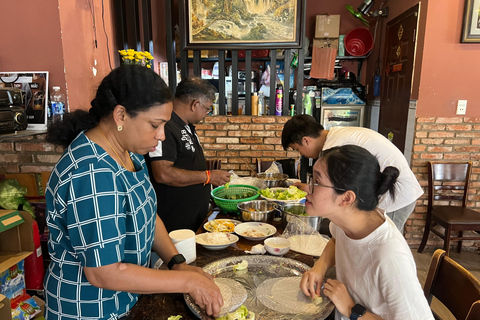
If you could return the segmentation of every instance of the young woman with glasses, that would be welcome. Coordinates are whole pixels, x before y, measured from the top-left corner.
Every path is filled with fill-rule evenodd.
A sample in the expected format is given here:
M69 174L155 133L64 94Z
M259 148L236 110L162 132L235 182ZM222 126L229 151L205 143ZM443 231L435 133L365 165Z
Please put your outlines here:
M378 161L367 149L353 145L346 145L325 150L313 167L313 176L309 183L309 192L307 196L306 209L307 215L320 216L330 219L330 230L332 237L314 267L303 275L300 286L305 295L312 297L319 295L323 285L323 293L336 305L335 320L351 319L355 320L382 319L415 320L434 319L417 278L415 263L408 244L385 212L377 207L380 197L388 192L393 196L395 191L394 185L399 174L398 168L386 167L381 173ZM325 271L332 266L336 266L336 279L329 279L324 282Z

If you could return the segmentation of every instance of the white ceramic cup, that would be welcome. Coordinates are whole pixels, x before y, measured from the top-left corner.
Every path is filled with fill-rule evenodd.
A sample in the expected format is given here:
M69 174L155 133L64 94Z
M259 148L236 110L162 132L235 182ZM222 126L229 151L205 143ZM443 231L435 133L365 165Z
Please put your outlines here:
M178 252L184 256L187 264L192 263L196 258L196 249L195 234L192 230L186 229L175 230L170 232L169 235L176 248Z

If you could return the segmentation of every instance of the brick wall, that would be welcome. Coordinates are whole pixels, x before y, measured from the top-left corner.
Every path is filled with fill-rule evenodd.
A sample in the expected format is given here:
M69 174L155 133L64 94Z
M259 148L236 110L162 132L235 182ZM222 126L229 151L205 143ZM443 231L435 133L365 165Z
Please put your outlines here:
M426 162L430 160L472 160L474 164L471 180L471 188L469 196L469 207L480 209L479 181L480 137L480 118L455 117L451 118L417 118L414 146L412 160L412 169L420 183L424 187L425 193L417 202L417 206L414 212L406 224L405 236L410 246L416 248L420 244L425 222L425 214L427 207L427 173ZM245 160L256 170L256 159L269 160L284 158L298 158L299 154L295 151L284 151L281 145L281 132L284 124L290 117L267 116L263 117L247 116L217 116L206 118L202 124L197 125L197 132L203 146L207 159L222 159L222 169L233 170L240 175L250 175L251 171ZM18 138L0 141L0 163L6 173L38 173L51 170L62 153L62 148L51 145L44 142L45 134L23 138ZM442 240L432 234L426 247L438 248L443 246ZM477 250L480 246L480 241L475 242L464 242L464 247Z
M427 169L426 165L428 161L472 161L473 165L467 206L472 209L476 209L480 211L480 200L479 191L480 184L479 177L480 169L479 165L480 153L480 118L458 117L450 117L446 118L440 117L423 118L417 118L415 133L415 137L411 163L412 169L420 183L424 189L425 193L417 202L416 208L406 225L406 237L407 241L411 247L418 247L421 241L425 224L425 217L427 209L427 187L428 183L427 176ZM443 241L439 237L435 236L430 233L430 237L426 247L443 247ZM463 241L463 247L473 250L478 250L480 246L480 241ZM452 245L456 245L455 241Z

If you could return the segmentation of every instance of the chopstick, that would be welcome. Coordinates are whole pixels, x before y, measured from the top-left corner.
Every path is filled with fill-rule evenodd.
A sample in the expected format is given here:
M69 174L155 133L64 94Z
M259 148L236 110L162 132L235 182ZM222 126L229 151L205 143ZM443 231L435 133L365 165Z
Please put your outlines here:
M247 164L251 171L254 176L257 177L257 174L249 162L244 158L241 159Z

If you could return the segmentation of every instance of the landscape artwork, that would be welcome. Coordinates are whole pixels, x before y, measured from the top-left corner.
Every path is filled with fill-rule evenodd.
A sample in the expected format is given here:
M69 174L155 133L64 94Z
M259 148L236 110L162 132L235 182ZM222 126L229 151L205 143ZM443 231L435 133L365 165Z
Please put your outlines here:
M301 0L187 0L186 14L187 48L214 47L219 48L238 47L263 47L284 45L285 46L298 47L299 43L300 27Z

